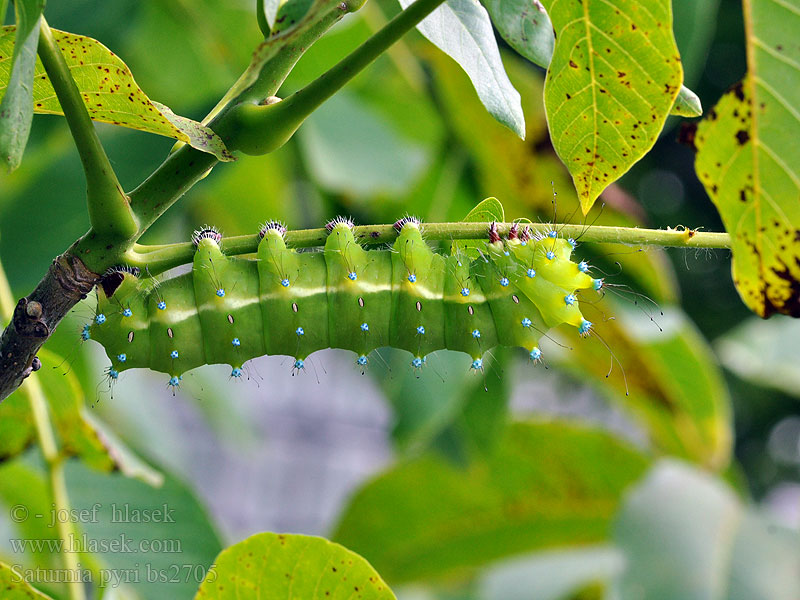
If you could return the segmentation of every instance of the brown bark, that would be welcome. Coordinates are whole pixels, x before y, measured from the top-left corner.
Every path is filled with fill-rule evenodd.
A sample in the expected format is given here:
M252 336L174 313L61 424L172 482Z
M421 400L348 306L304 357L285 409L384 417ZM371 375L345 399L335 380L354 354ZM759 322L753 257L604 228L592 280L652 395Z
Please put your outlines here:
M77 302L87 296L99 279L98 275L89 270L80 259L67 252L55 258L47 273L30 295L18 301L12 319L0 338L0 402L17 389L31 372L41 366L36 354L55 329L58 323Z

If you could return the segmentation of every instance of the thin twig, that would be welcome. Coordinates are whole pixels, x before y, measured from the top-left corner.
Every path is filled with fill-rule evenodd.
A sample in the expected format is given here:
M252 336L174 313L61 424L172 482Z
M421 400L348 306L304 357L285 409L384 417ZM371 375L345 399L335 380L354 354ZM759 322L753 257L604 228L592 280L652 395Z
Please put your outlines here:
M688 229L672 229L662 230L625 227L570 225L572 224L528 224L532 231L544 234L552 230L558 231L560 236L579 238L583 242L694 248L730 248L730 236L726 233L705 232ZM154 247L139 245L125 257L127 264L141 268L154 275L192 261L195 249L191 242ZM425 223L421 225L423 234L429 241L446 240L486 239L489 223L456 223ZM393 241L398 235L392 224L356 226L354 230L355 237L363 244L381 244ZM287 245L295 248L322 246L328 236L325 228L289 231L285 234ZM223 249L227 255L249 254L256 252L260 239L258 235L245 235L224 238ZM506 234L513 223L502 223L496 225L501 236Z

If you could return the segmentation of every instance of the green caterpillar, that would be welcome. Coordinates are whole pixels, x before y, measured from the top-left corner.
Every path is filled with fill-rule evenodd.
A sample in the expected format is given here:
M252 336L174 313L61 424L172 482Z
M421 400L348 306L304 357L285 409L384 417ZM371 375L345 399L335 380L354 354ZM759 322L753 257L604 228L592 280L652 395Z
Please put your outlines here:
M533 236L527 228L512 227L507 239L501 239L494 224L489 229L489 241L473 260L461 248L447 257L433 252L422 238L418 219L404 218L394 225L399 234L391 249L367 251L356 242L350 220L339 218L327 224L328 235L323 252L298 252L285 246L285 227L272 221L261 227L257 259L226 257L221 248L221 237L215 229L203 229L193 236L196 250L191 271L157 284L153 278L141 279L130 269L116 269L97 290L97 310L92 323L84 327L83 339L94 339L104 346L112 364L107 373L112 381L125 369L143 367L169 374L169 384L177 387L184 372L204 364L230 364L232 377L241 377L245 361L265 354L294 356L293 369L303 370L307 356L322 348L342 348L356 352L358 366L366 366L370 352L385 345L412 352L412 367L421 369L429 353L445 348L470 354L472 369L481 370L484 351L498 345L524 347L533 361L540 361L539 339L551 328L563 323L575 326L582 336L588 335L592 326L580 313L576 290L601 288L604 281L590 277L588 264L569 260L576 242L558 237L557 232Z

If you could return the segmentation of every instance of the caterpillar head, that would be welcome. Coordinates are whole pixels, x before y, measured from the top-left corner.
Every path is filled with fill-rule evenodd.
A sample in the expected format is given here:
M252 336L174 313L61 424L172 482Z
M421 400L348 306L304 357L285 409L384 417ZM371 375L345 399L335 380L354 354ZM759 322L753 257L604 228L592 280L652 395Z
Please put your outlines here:
M103 275L100 281L100 286L107 299L112 297L119 287L120 287L127 277L132 281L136 281L140 274L140 270L136 267L132 267L125 265L120 265L109 268Z

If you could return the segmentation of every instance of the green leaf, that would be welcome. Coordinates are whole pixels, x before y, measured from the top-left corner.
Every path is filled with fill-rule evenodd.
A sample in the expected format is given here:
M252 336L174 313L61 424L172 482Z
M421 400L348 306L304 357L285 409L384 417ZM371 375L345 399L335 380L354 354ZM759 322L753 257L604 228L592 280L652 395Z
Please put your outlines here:
M241 73L242 66L248 64L253 48L263 41L264 35L254 26L253 17L242 4L221 0L201 0L188 6L157 2L142 2L135 5L135 22L125 29L130 32L123 41L126 55L136 59L135 66L137 80L147 82L148 95L154 98L169 98L170 106L203 107L213 105ZM115 28L113 16L103 15L103 21L108 27L99 30L98 39L116 40L119 27ZM122 17L127 14L128 5L115 3Z
M705 473L674 461L663 461L655 465L642 484L632 491L617 519L614 529L615 542L625 555L626 567L616 585L620 598L702 600L710 598L726 598L732 600L791 600L800 597L800 534L780 526L754 510L743 505L730 488Z
M108 567L107 573L121 575L137 583L135 588L142 600L162 600L166 598L190 598L203 580L214 558L221 549L221 543L207 512L189 488L173 477L167 475L162 486L156 487L116 474L104 474L89 470L79 463L69 462L66 471L67 486L73 510L87 511L94 516L79 523L88 549L97 548L96 557Z
M748 54L748 72L746 77L725 94L698 127L694 141L697 151L695 166L696 172L719 211L726 229L732 236L733 280L745 304L762 318L777 312L800 317L800 177L800 47L797 43L797 32L800 27L800 0L789 0L777 3L766 0L754 0L744 4Z
M325 189L350 196L395 196L404 192L422 175L423 169L428 166L429 157L424 148L403 137L386 123L377 113L351 93L343 90L332 97L311 115L298 133L301 150L312 175Z
M698 96L687 87L682 85L669 114L687 117L698 117L702 115L702 105Z
M392 436L398 450L404 455L416 455L425 450L446 432L448 446L447 453L454 453L460 461L473 451L489 451L505 420L508 397L507 382L497 374L503 370L503 363L493 358L486 358L484 376L460 377L465 371L464 355L458 352L442 351L431 357L428 368L416 373L407 368L409 359L407 352L391 350L384 353L389 369L385 371L376 365L371 374L382 382L385 395L393 409L395 419ZM493 355L504 352L498 349Z
M274 26L278 10L281 5L281 0L263 0L258 3L258 9L262 10L265 18L271 30Z
M579 0L546 0L545 4L556 31L556 45L546 80L544 95L548 122L554 148L571 173L585 215L608 184L618 179L654 145L682 84L682 69L672 30L671 0L644 0L617 6L607 2L583 2Z
M316 0L281 0L279 4L272 29L271 35L276 35L289 29L302 20L302 19L309 11L314 4Z
M549 16L539 0L484 0L484 4L491 17L493 23L505 41L520 54L529 60L545 69L549 66L552 57L555 41L554 33Z
M5 514L10 516L14 524L14 531L21 540L36 540L26 549L32 563L49 567L56 565L57 553L50 551L57 542L59 531L51 525L52 496L44 475L19 459L0 465L0 501L3 505ZM11 549L17 555L16 549Z
M207 127L183 117L178 117L162 105L152 102L138 86L126 64L112 52L98 41L88 37L53 30L54 38L60 48L92 119L177 139L189 144L199 150L213 154L220 160L227 161L234 160L219 137ZM64 114L40 60L37 59L33 88L33 100L34 112L48 114ZM15 27L0 28L0 93L10 83L6 57L15 31Z
M607 582L624 569L624 557L619 550L611 546L597 546L586 548L557 550L533 554L525 557L509 560L492 566L481 578L479 598L483 600L564 600L577 597L573 595L577 589L595 582Z
M622 490L641 475L647 464L647 458L607 433L558 422L516 424L509 427L498 446L486 461L475 461L462 471L434 454L403 463L381 475L356 493L336 528L334 539L366 557L392 583L410 581L462 571L496 559L541 548L605 541Z
M0 462L12 458L23 452L35 439L35 432L31 416L28 398L21 393L14 392L0 404Z
M0 158L10 171L15 170L21 162L30 131L33 115L33 80L36 61L40 18L44 5L44 0L16 0L15 7L18 34L14 36L13 51L9 53L9 48L0 45L0 69L4 62L12 61L6 67L9 73L0 72L0 81L5 81L5 94L0 87ZM0 18L0 25L5 16L5 3Z
M138 459L95 418L85 408L85 394L76 376L72 371L65 372L52 368L64 363L63 358L43 348L38 355L45 366L33 375L40 383L50 412L50 417L60 442L62 451L66 456L77 457L91 467L101 471L119 470L126 475L154 483L160 482L161 476ZM20 454L35 438L34 421L29 400L24 387L15 392L0 405L0 459L8 459Z
M800 322L784 316L776 316L766 321L753 316L715 341L715 348L724 366L743 379L768 388L778 390L800 399L800 346L797 342L800 338Z
M462 220L462 222L499 222L501 223L505 221L504 210L502 205L495 197L489 197L478 203Z
M505 222L504 208L500 202L494 197L488 197L477 204L462 220L462 222ZM483 240L479 243L467 241L455 241L451 243L451 253L464 252L473 259L479 256L478 249L484 246Z
M160 487L164 482L164 475L149 465L137 455L111 431L109 427L92 413L84 408L81 412L83 420L95 433L114 462L114 468L126 477L136 479L153 487Z
M478 95L488 111L494 118L524 139L525 125L519 94L510 82L503 66L488 13L476 0L449 0L446 4L441 5L418 25L418 29L426 38L456 61L469 76ZM411 0L399 0L404 9L411 4Z
M582 380L592 379L598 390L622 406L645 427L651 442L658 451L682 457L710 468L721 470L728 466L732 450L730 398L716 360L707 343L694 326L679 308L670 305L662 308L663 315L655 314L652 321L646 307L628 305L613 300L608 293L603 301L605 309L614 319L595 319L593 328L600 338L579 339L575 336L556 338L569 349L553 345L545 346L544 355Z
M222 551L196 595L195 600L254 600L258 598L318 600L348 600L354 598L390 600L396 598L388 586L366 560L346 548L319 537L287 534L259 533Z
M483 377L466 396L462 410L443 433L450 434L454 441L460 445L465 456L484 456L494 451L502 435L508 420L508 408L512 386L510 374L507 370L512 365L513 351L505 346L494 349L491 357L484 360Z
M23 574L14 568L4 563L0 563L0 587L3 591L3 600L34 600L39 599L46 600L50 597L40 592L32 587L24 581Z
M392 437L397 449L403 454L418 454L426 449L440 432L455 419L462 409L468 395L476 383L463 376L453 381L452 374L464 366L464 354L446 351L437 352L429 368L416 373L408 368L409 357L405 351L393 351L387 353L388 374L376 366L374 374L383 384L384 393L394 412L394 421Z

